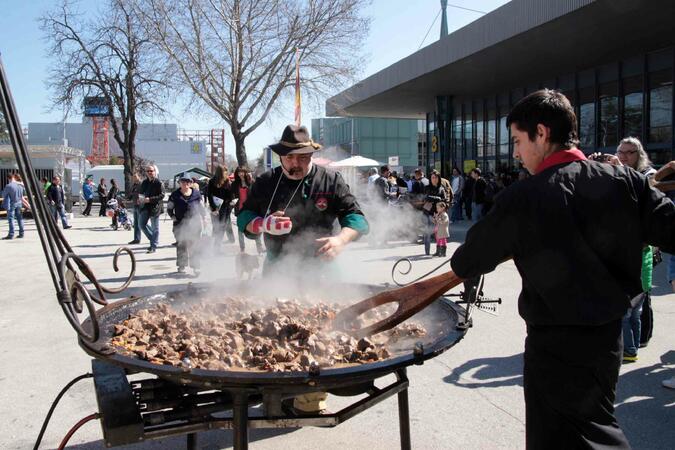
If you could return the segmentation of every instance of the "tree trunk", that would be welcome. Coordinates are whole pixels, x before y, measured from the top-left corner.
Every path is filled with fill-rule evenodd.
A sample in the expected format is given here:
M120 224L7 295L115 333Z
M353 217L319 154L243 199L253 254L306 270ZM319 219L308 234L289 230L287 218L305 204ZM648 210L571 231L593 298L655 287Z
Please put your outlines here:
M238 165L243 167L248 166L247 157L245 146L245 137L240 134L242 133L233 132L233 136L235 143L235 153Z
M130 192L133 185L133 176L135 169L135 143L131 142L125 147L120 146L123 153L124 159L124 189L126 193Z

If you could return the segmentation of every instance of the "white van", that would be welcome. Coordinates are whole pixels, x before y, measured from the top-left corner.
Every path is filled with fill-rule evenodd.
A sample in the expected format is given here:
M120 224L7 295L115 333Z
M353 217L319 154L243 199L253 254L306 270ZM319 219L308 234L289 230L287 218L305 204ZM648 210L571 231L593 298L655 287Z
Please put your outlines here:
M120 190L120 193L124 191L124 165L99 165L94 167L87 169L85 173L85 179L88 177L92 177L95 186L97 186L101 178L105 179L107 188L110 188L110 179L115 179Z

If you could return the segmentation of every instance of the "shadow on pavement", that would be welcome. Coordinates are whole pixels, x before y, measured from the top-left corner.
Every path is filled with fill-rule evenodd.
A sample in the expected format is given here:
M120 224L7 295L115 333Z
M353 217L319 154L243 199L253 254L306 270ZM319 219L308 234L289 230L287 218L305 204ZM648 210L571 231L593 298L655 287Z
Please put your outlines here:
M197 448L202 449L216 449L231 448L233 445L233 433L228 430L214 430L198 433L197 442ZM186 436L182 436L153 441L147 441L143 443L114 447L117 449L139 450L160 449L181 449L186 448ZM295 431L295 429L249 429L249 442L261 441L285 434L287 434ZM67 447L74 450L99 450L105 447L103 440L83 444L73 445Z
M660 448L672 448L675 436L675 391L662 387L661 382L675 374L673 370L663 370L663 364L675 364L675 351L669 351L661 356L661 364L656 364L627 372L620 376L617 388L616 409L616 416L629 441L636 448L653 449Z
M456 386L468 388L476 388L512 386L523 386L523 354L519 353L511 356L503 357L481 358L469 361L453 369L449 375L443 378L443 382L455 384Z

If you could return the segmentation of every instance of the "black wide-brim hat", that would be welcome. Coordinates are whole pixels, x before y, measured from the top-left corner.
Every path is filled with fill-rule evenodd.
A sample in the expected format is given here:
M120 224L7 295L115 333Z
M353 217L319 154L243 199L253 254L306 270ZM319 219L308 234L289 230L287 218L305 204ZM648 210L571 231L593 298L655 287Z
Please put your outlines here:
M303 154L312 153L321 149L321 145L316 143L311 140L308 130L305 126L287 125L284 130L280 142L269 146L272 150L280 156L286 156L290 154Z

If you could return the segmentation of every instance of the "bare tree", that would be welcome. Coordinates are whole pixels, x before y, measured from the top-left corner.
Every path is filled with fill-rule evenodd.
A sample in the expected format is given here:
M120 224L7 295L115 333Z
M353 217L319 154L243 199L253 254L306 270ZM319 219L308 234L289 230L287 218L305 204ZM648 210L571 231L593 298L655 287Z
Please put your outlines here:
M84 96L103 96L110 109L110 122L115 140L123 152L124 164L125 190L129 190L132 184L131 177L135 170L135 145L139 117L164 112L159 102L167 85L162 58L146 35L145 30L134 18L130 0L109 0L90 18L76 11L75 5L67 0L63 0L59 6L41 17L41 27L50 46L49 52L53 60L51 72L47 83L53 93L53 107L62 107L69 111L80 110Z
M360 15L368 1L352 0L137 0L139 15L147 28L173 64L182 84L187 86L190 95L212 110L228 124L235 143L237 160L240 165L246 165L245 139L264 122L279 99L289 94L295 81L295 56L297 48L300 57L303 96L323 96L334 92L347 82L353 80L361 61L359 57L363 42L368 32L369 20Z

